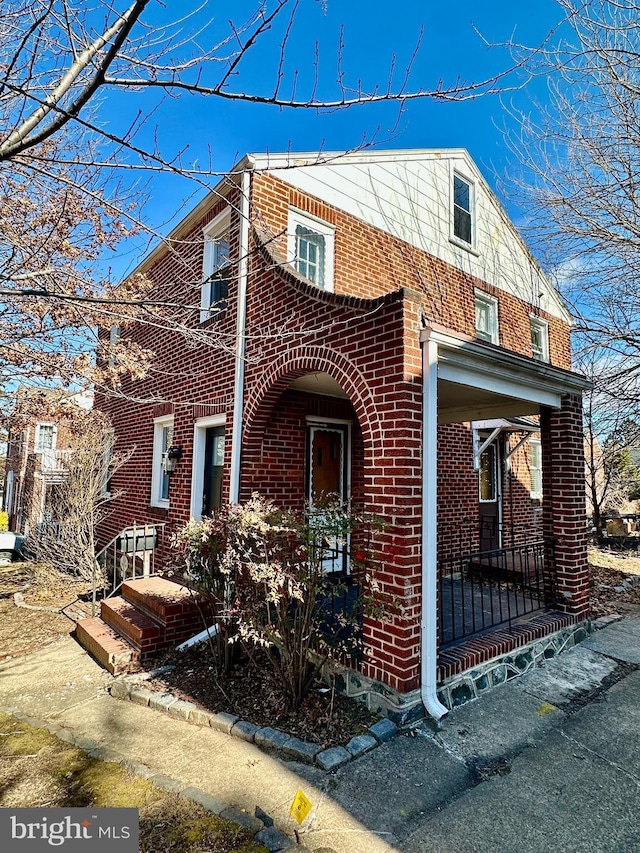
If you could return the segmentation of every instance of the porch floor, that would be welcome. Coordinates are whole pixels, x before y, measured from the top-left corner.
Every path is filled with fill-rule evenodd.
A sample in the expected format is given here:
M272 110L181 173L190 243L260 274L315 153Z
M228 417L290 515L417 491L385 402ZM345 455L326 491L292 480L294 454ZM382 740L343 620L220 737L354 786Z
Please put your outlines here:
M513 621L543 608L544 604L543 596L537 589L524 587L517 590L506 584L492 582L486 583L468 582L458 577L449 582L449 578L441 578L440 601L440 646L443 647L459 641L463 641L473 635Z

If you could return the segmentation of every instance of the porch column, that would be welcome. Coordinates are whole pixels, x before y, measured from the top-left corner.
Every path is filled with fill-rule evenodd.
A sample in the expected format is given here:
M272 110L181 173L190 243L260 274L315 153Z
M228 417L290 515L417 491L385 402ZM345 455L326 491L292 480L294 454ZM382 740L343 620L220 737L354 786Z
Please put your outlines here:
M584 455L582 421L582 401L580 395L566 394L561 397L561 407L557 409L541 407L541 435L543 476L543 526L545 539L554 541L556 587L563 609L583 619L589 611L589 584L587 558Z

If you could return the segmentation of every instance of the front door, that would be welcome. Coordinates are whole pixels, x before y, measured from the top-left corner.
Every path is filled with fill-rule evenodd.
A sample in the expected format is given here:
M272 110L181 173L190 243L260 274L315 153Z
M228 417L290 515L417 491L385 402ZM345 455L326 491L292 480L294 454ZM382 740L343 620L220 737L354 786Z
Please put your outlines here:
M225 444L225 426L217 426L206 428L202 514L208 516L222 505L222 492Z
M307 434L307 498L310 512L322 513L322 502L336 498L343 503L347 502L349 495L349 451L348 442L349 436L347 424L309 424ZM334 538L329 543L328 552L324 567L325 571L331 573L347 571L347 549Z
M502 479L501 448L499 437L485 448L480 457L479 479L480 551L488 551L500 548L502 544Z

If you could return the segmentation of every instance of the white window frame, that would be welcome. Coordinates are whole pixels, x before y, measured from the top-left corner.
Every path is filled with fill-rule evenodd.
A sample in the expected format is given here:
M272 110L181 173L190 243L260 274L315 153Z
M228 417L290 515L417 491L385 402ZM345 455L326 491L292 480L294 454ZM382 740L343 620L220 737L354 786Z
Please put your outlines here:
M474 312L475 336L481 340L499 345L499 326L498 299L485 292L474 288ZM482 331L478 327L478 305L480 304L488 308L491 314L492 326L490 330L490 340L478 333Z
M202 513L204 482L204 470L206 446L206 429L213 427L226 426L226 414L220 414L197 419L194 424L194 432L190 510L190 516L199 522L202 518Z
M530 498L537 500L541 500L543 496L542 487L542 474L543 468L541 440L532 438L529 441L529 466L531 482ZM532 452L533 447L538 447L538 464L534 465L533 453ZM534 471L539 473L538 478L539 484L539 488L535 488L537 484L534 480Z
M37 453L42 453L48 451L55 452L57 440L57 429L56 425L50 422L37 422L34 440L34 451ZM51 428L51 448L43 448L40 443L41 429L44 427Z
M216 264L217 245L222 235L229 234L231 219L231 208L226 208L203 229L203 260L201 294L201 302L200 321L204 322L226 306L226 299L212 304L211 299L212 284L210 278L221 265Z
M450 223L450 240L461 247L475 252L476 244L476 186L474 181L457 169L453 169L451 174L450 189L450 208L451 212ZM469 186L469 211L466 211L470 218L471 240L467 241L455 233L455 214L456 206L463 210L465 209L455 204L455 179L457 178Z
M150 505L162 508L168 508L170 503L169 498L162 498L162 486L164 482L164 477L168 477L169 475L164 474L162 467L162 454L166 448L164 447L165 429L169 427L173 428L174 424L174 414L154 418L153 425L154 432L153 439L152 474L151 483L151 496ZM173 435L167 445L170 446L173 442Z
M549 322L536 315L530 315L530 324L532 339L532 356L535 360L543 362L549 362ZM533 332L534 328L538 329L542 334L542 350L537 354L533 346Z
M294 208L290 208L288 218L287 241L287 255L288 261L299 273L296 244L296 229L298 225L310 230L324 238L325 247L324 270L324 284L316 286L332 293L334 289L334 264L335 242L335 228L326 222Z

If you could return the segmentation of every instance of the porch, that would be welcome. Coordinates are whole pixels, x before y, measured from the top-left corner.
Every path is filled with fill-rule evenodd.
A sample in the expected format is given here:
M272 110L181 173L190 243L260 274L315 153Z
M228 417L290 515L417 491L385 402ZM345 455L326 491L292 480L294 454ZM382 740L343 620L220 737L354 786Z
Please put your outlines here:
M438 566L439 605L438 620L438 645L441 650L471 637L501 626L511 627L525 617L553 606L557 601L553 568L553 543L540 540L515 546L459 555L439 560Z

